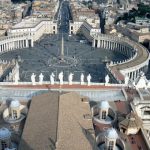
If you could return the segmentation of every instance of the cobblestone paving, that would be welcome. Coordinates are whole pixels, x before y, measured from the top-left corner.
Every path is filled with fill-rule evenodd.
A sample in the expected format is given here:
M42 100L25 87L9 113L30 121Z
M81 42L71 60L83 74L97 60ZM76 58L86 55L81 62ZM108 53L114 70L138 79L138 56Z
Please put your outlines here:
M44 74L44 79L45 81L49 81L49 76L53 71L55 75L55 79L58 80L58 73L62 71L64 72L64 80L67 81L68 74L71 72L75 74L73 80L75 81L79 81L80 79L80 74L84 72L84 75L88 75L90 73L92 77L92 82L102 82L106 73L104 67L105 69L105 66L103 62L106 56L108 60L119 61L125 59L126 59L126 57L119 53L111 51L105 49L95 48L95 49L91 47L91 44L87 43L80 43L80 41L81 37L75 36L71 36L70 38L67 34L63 34L64 40L64 50L65 56L76 61L77 62L73 65L71 60L70 64L66 65L66 61L64 66L60 61L60 56L61 42L62 34L57 34L59 35L44 35L40 40L35 43L33 48L20 49L2 54L0 55L0 59L9 60L13 59L19 56L21 57L20 68L20 80L23 81L30 81L31 74L34 72L36 75L37 82L39 77L38 77L41 72Z

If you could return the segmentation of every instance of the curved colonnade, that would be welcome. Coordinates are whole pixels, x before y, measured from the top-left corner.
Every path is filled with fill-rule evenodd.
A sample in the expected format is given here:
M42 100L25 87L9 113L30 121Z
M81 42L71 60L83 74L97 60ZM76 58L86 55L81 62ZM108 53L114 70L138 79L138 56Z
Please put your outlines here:
M140 72L142 71L145 72L147 71L150 57L150 55L147 49L142 46L142 45L128 39L124 38L115 37L111 35L106 35L98 33L94 34L90 34L93 38L92 46L94 47L107 49L115 51L117 51L128 57L128 59L120 62L110 62L109 66L108 64L107 67L107 68L118 82L120 83L124 82L124 79L127 74L131 80L135 80Z
M118 82L120 83L124 82L124 79L127 74L130 79L134 80L136 79L138 75L141 71L146 72L148 67L147 67L149 63L150 55L147 49L145 48L141 45L135 42L128 39L124 38L115 37L110 35L106 35L98 33L87 33L93 38L92 45L94 47L108 49L115 51L117 51L128 57L128 59L121 62L111 62L108 66L107 64L107 68ZM0 53L2 53L21 48L33 47L34 45L34 43L32 37L26 34L22 35L14 35L3 37L0 38Z
M22 48L32 47L34 46L33 39L30 37L32 36L30 36L26 34L27 35L23 34L25 35L17 35L5 36L0 38L0 54L6 52L17 49Z

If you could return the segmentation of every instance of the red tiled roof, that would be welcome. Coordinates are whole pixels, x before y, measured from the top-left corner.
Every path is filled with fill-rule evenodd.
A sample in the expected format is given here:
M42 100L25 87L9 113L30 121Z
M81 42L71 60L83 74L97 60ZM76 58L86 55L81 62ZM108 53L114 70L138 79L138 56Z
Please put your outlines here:
M128 136L128 139L133 150L140 150L140 146L141 148L141 150L148 150L148 148L146 144L144 138L143 140L142 132L140 131L137 133L139 134L133 135Z

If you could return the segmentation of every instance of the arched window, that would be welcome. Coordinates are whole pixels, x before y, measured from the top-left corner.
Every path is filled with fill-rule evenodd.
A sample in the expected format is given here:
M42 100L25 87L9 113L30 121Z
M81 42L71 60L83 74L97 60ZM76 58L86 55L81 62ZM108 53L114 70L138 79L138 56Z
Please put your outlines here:
M102 119L106 119L106 111L102 111Z
M108 150L113 150L114 145L114 141L110 141L109 143Z

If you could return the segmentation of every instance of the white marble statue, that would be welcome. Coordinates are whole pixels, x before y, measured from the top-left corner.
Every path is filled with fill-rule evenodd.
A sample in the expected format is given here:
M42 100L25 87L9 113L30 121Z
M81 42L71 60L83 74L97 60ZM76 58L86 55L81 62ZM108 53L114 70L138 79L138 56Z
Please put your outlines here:
M40 72L39 79L39 84L43 84L44 75L41 73Z
M36 75L33 73L32 72L31 79L32 85L35 85L35 79Z
M20 69L18 62L16 62L13 73L14 79L15 84L18 84L19 79L20 81L19 72L19 67Z
M106 75L105 78L105 84L108 84L110 79L108 75Z
M70 85L72 85L73 75L75 74L71 73L70 73L68 77L69 86Z
M92 85L91 84L91 77L90 73L87 77L88 86Z
M84 83L84 74L82 73L80 77L80 84L83 85Z
M124 81L125 85L128 85L129 81L129 79L128 75L125 75L125 80Z
M50 79L51 85L54 85L55 80L54 82L54 80L55 76L53 72L52 72L50 76Z
M60 72L58 76L60 83L60 85L63 85L63 72Z

